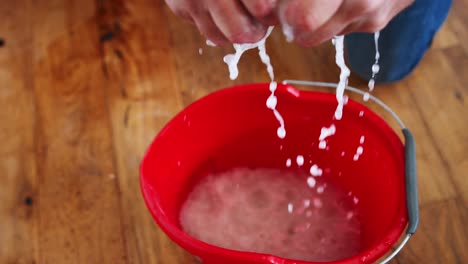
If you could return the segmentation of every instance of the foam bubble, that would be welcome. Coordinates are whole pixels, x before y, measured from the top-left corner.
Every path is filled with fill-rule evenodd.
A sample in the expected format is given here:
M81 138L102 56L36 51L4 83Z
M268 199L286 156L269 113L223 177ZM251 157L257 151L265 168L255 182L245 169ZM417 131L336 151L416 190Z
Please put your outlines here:
M321 176L323 173L322 169L321 169L315 164L311 166L310 170L310 174L313 176Z
M277 104L277 97L273 95L270 95L267 100L266 103L267 107L270 109L275 109Z
M210 40L206 40L206 45L209 46L216 47L217 45L213 42Z
M307 183L310 188L314 188L316 184L316 180L312 177L308 177L307 179Z
M371 95L367 92L366 92L363 97L363 100L367 102L369 100L370 96Z
M298 155L296 159L296 162L298 166L302 166L304 163L304 157L302 155Z

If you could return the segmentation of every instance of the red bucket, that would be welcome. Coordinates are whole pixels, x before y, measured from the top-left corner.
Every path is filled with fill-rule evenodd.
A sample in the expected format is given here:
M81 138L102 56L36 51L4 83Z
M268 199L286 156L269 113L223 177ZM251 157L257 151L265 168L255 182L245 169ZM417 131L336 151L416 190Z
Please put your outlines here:
M396 133L383 119L361 104L351 100L345 105L342 120L332 121L337 104L335 95L328 93L297 90L289 85L279 85L276 94L278 98L278 109L284 117L287 134L285 139L278 138L276 133L278 124L270 109L265 106L265 101L269 94L268 84L252 84L223 89L199 100L180 112L156 137L145 156L141 166L141 186L145 202L156 222L171 239L192 254L199 257L207 264L272 263L289 263L304 264L309 262L285 259L270 255L229 250L205 243L190 236L182 230L179 220L180 209L202 172L227 170L239 166L285 168L285 160L302 152L306 159L312 159L323 168L330 168L322 177L331 177L359 197L362 216L361 244L363 250L357 255L330 263L372 263L385 255L401 236L408 222L406 207L405 180L405 147ZM328 138L328 152L317 147L321 127L328 126L333 122L336 127L336 134ZM358 161L342 158L342 152L355 153L361 135L365 136L365 152Z

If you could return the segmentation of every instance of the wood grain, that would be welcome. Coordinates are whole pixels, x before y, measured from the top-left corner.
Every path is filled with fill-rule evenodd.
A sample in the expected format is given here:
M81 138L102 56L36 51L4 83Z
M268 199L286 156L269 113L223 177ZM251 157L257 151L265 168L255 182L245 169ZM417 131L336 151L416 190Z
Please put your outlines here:
M0 115L0 140L1 144L0 151L0 263L33 263L37 258L37 244L38 240L37 229L37 212L36 208L38 184L36 169L35 146L34 140L35 114L34 92L32 88L32 75L31 48L28 44L31 40L31 20L26 17L32 8L26 1L17 1L14 6L7 8L0 4L0 16L5 18L6 23L1 23L0 38L4 39L3 47L0 47L0 104L2 108ZM24 30L15 30L20 26Z
M43 0L5 0L0 3L0 102L0 248L0 263L153 263L160 264L197 263L195 259L177 246L157 227L148 212L140 194L138 166L149 143L168 120L184 107L203 96L220 88L242 83L269 81L264 67L253 50L241 58L239 79L231 82L221 57L232 51L232 47L209 47L193 26L175 17L162 0ZM468 37L468 0L456 1L447 22L435 39L432 48L412 75L399 83L378 86L374 94L396 111L416 136L421 208L421 229L392 263L468 263L468 256L465 249L468 244L468 177L468 105L468 45L465 41ZM334 49L328 42L314 49L305 49L285 41L277 29L266 44L278 79L301 79L337 82L339 69L334 64ZM353 76L349 84L365 89L366 83ZM388 118L386 114L374 106L369 106Z

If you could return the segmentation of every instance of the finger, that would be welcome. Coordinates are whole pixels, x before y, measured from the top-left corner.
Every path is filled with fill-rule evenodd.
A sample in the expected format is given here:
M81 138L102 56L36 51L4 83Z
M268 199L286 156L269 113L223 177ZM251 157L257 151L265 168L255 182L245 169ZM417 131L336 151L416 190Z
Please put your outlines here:
M406 6L401 4L395 6L393 2L387 1L368 6L365 8L362 7L361 10L367 10L349 24L340 34L347 34L357 32L374 33L383 29L395 15L397 15L400 10Z
M337 35L341 35L340 33L350 24L353 17L350 13L350 6L345 3L344 2L332 17L327 21L323 25L313 32L305 33L299 36L296 40L300 45L308 47L316 46L324 42L329 40Z
M193 9L191 6L185 6L180 4L180 1L172 0L166 0L166 3L170 10L176 15L182 18L191 23L194 23L191 12L189 11Z
M214 22L212 18L208 12L205 12L197 16L193 19L197 27L202 34L203 35L209 40L216 44L217 46L221 46L229 43L229 41L219 29Z
M230 42L235 43L252 43L260 40L266 33L267 28L263 25L251 18L240 2L231 0L210 0L209 10L214 22L218 27L219 29Z
M337 12L342 2L338 0L316 0L312 1L308 0L291 0L286 5L284 12L286 22L292 27L294 34L294 38L297 40L301 39L305 40L309 39L311 35L325 24Z
M331 40L334 36L341 35L340 33L345 29L347 25L341 21L336 19L332 19L323 26L318 29L314 32L309 34L304 34L297 38L296 42L302 46L307 47L312 47L317 46L327 41Z
M359 32L359 28L361 28L362 27L364 22L365 22L365 19L360 19L351 23L344 28L338 35L345 35L356 32Z
M383 8L369 14L350 24L349 28L345 29L348 33L351 32L376 33L386 27L390 20L391 16L392 10Z
M275 14L277 0L241 0L242 4L251 16L259 21L263 24L268 25L274 25L278 23L278 20Z

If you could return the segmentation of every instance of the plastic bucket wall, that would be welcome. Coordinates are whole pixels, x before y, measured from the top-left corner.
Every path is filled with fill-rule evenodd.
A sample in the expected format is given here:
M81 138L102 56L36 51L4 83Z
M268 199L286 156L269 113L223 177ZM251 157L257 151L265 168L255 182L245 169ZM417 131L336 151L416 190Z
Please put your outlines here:
M350 258L329 263L372 263L384 255L399 238L407 223L404 181L404 147L398 136L380 117L364 106L351 100L345 106L342 120L334 121L333 117L337 102L333 94L297 90L289 86L279 85L276 94L278 98L278 109L285 119L287 135L285 139L279 139L276 134L278 123L264 102L269 95L268 84L255 84L223 89L199 100L180 112L156 137L145 156L141 166L141 187L145 201L156 222L171 239L188 251L204 260L207 264L270 263L314 263L288 260L268 255L228 250L204 243L184 233L179 223L179 211L193 185L206 173L220 171L239 166L285 168L285 161L300 154L317 164L324 169L324 176L339 182L341 186L357 195L362 215L362 253ZM337 133L327 139L328 151L317 148L321 127L329 126L334 122ZM357 161L352 160L362 135L365 136L364 152Z

